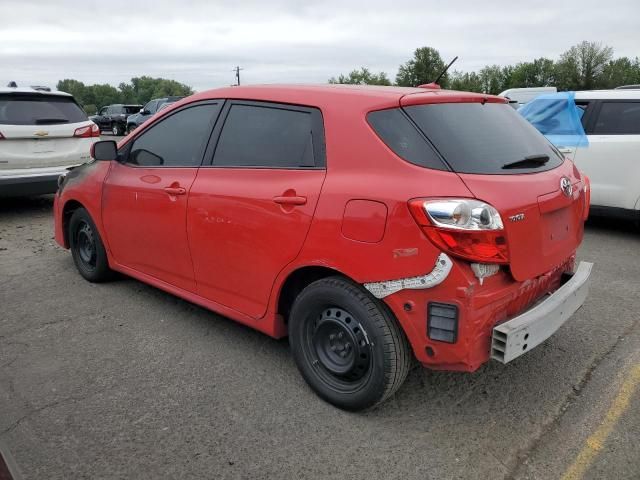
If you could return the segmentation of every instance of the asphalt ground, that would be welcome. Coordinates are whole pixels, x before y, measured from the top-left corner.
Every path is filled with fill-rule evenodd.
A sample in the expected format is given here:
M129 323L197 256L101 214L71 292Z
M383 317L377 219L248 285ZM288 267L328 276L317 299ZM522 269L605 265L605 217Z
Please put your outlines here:
M415 367L398 393L379 408L363 413L345 413L321 401L306 386L293 363L286 340L277 341L135 280L124 278L100 286L86 282L76 273L70 254L53 242L52 197L0 201L0 447L7 448L26 479L127 478L287 478L554 479L639 479L640 473L640 233L634 226L612 221L590 221L578 257L595 263L590 294L583 308L548 341L506 366L491 361L474 374L434 372Z

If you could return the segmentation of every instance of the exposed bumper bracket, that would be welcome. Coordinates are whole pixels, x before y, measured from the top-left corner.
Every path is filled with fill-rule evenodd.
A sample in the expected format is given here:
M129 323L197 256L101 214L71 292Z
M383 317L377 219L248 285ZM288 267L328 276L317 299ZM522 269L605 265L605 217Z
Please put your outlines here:
M494 327L492 337L491 358L503 363L507 363L527 352L547 339L561 327L583 304L588 293L590 276L593 264L586 262L581 262L571 278L555 292L532 308L512 319Z

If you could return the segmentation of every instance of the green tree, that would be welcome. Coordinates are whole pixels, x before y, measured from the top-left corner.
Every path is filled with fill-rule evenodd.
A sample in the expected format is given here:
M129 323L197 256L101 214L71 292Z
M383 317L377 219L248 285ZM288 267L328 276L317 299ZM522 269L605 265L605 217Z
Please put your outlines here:
M498 65L493 65L491 66L487 66L481 69L479 73L479 77L481 85L481 89L482 93L497 94L506 89L506 85L508 85L508 80L507 76L510 72L505 70Z
M453 90L475 92L482 93L482 82L479 75L474 72L465 72L453 71L449 83L449 88Z
M344 84L367 85L383 85L387 86L392 85L385 72L373 73L369 71L366 67L361 67L358 71L358 69L352 71L347 75L340 74L338 78L332 77L329 79L328 83L333 84Z
M604 68L598 82L598 88L614 88L621 85L640 84L640 59L637 57L632 60L627 57L622 57L611 61L610 61Z
M545 58L539 58L531 62L522 62L515 65L509 79L507 88L518 88L544 86L553 86L555 83L555 66L552 60Z
M422 47L415 50L412 59L400 66L396 78L396 84L399 86L416 86L433 82L446 66L439 53L436 49L429 47ZM438 83L444 88L448 85L448 79L446 74Z
M556 85L559 89L566 90L586 90L596 88L606 66L613 59L613 51L611 47L604 46L600 43L594 42L583 41L563 53L556 65Z

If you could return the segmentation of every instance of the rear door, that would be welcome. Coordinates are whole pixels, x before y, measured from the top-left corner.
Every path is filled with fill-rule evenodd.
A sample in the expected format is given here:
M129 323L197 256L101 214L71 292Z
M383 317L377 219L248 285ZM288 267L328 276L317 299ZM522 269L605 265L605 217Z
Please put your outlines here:
M201 162L213 126L221 107L220 102L206 102L185 107L149 127L126 146L121 153L121 162L114 162L103 185L102 216L109 246L115 260L120 264L188 291L195 292L194 274L187 237L186 224L187 198Z
M4 138L0 141L0 171L11 171L29 168L40 168L76 165L89 159L89 150L92 139L73 137L76 129L90 124L84 111L77 105L72 97L60 95L48 95L40 93L8 93L0 95L0 132Z
M640 100L601 100L596 106L593 117L586 127L589 144L588 148L577 148L574 159L577 165L591 180L591 201L593 205L627 209L634 209L640 193Z
M233 101L228 103L216 129L219 138L214 152L212 147L208 155L211 164L201 168L190 192L188 212L188 229L198 291L204 297L258 319L264 315L273 283L278 273L298 255L310 226L325 174L324 136L321 113L316 109L258 102Z

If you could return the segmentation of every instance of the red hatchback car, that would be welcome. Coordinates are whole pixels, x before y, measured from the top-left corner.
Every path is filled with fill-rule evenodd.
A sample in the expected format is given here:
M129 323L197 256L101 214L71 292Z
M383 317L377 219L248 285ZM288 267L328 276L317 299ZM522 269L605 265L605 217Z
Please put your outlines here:
M379 404L400 388L414 357L427 368L473 372L491 358L506 363L532 349L553 334L582 304L587 294L591 263L574 264L589 206L588 180L540 134L499 97L434 89L348 86L254 86L212 90L186 98L157 115L118 145L111 141L95 143L92 153L94 160L62 177L55 201L55 240L70 251L81 275L91 282L104 281L118 271L222 314L276 338L289 336L292 353L304 378L318 395L341 408L356 410Z

